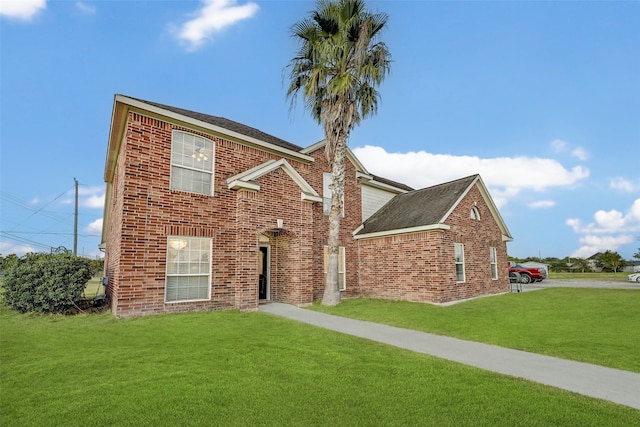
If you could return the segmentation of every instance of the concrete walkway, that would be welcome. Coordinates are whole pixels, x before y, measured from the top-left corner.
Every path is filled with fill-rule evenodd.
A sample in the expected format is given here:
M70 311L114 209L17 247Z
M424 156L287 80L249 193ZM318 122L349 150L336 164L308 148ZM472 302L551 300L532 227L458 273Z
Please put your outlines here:
M384 325L330 315L279 303L271 303L260 306L260 311L355 336L481 368L492 371L529 380L593 397L640 409L640 374L516 350Z

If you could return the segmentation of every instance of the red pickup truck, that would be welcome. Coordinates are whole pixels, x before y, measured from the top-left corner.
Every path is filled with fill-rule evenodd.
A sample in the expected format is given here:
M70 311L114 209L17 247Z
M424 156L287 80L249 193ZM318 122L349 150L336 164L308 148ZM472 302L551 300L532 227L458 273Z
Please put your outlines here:
M533 282L537 282L546 279L546 271L536 268L530 267L526 267L519 264L515 264L514 262L509 262L509 273L520 273L520 282L526 284Z

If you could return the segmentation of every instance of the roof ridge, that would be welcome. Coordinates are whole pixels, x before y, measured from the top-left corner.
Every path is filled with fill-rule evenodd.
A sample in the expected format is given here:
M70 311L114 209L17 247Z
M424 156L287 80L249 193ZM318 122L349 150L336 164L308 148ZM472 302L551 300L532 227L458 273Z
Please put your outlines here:
M121 96L169 111L176 113L236 132L240 133L247 136L256 138L275 145L297 152L300 152L304 149L300 146L263 131L257 128L222 116L217 116L192 110L156 102L121 94L115 96Z

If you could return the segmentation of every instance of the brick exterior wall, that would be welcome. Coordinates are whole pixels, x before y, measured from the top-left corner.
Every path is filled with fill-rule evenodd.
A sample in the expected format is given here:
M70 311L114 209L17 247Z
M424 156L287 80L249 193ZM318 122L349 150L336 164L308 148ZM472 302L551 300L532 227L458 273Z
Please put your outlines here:
M119 317L207 309L226 309L255 310L258 306L258 252L260 234L268 235L271 246L271 292L274 299L294 304L310 303L313 299L313 284L307 280L309 270L313 271L313 252L310 243L313 239L314 204L301 200L301 189L283 170L277 170L260 178L261 191L228 190L226 179L279 156L215 136L198 132L131 112L128 117L124 140L121 146L112 187L112 201L106 237L105 271L109 281L108 289L112 311ZM168 235L176 235L212 238L212 278L211 301L164 303L167 239ZM208 196L170 190L171 135L173 129L190 131L215 142L214 195ZM309 169L307 165L288 160L298 170ZM277 219L283 219L284 229L276 230Z
M509 291L506 242L502 242L502 234L478 188L474 186L457 206L447 219L446 223L450 226L450 230L436 230L359 240L361 294L368 297L437 303L443 303L491 294L503 293ZM461 283L456 282L454 243L464 243L465 269L465 281ZM490 247L496 247L498 280L491 279L490 254ZM475 205L480 214L480 220L470 219L470 211Z
M119 317L186 311L227 309L256 310L259 304L258 287L259 245L269 245L270 300L303 306L321 298L324 286L323 251L328 232L328 216L323 215L322 204L301 200L301 187L282 169L277 169L258 178L259 191L228 189L227 179L271 160L280 160L282 156L211 134L129 111L111 185L111 204L107 208L105 271L108 278L107 292L113 313ZM425 232L374 239L354 240L351 233L361 225L361 185L354 165L347 160L345 182L345 215L341 221L340 244L346 250L346 290L342 291L343 298L362 296L430 302L442 302L508 291L506 244L501 241L501 233L477 188L470 191L450 217L451 230ZM166 260L168 236L206 237L212 240L211 299L206 301L165 303ZM214 196L207 196L170 189L172 129L194 133L214 142ZM287 158L292 167L322 196L322 175L330 170L323 147L310 154L316 161L309 163ZM467 281L455 284L455 267L453 261L453 242L463 242L465 247ZM489 246L496 247L498 255L499 281L490 280ZM481 221L470 220L469 211L475 202L480 212ZM283 220L283 228L277 228L277 220Z

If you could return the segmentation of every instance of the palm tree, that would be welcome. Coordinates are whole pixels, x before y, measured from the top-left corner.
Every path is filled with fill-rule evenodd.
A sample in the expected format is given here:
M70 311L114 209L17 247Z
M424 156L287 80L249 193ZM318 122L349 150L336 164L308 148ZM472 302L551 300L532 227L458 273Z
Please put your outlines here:
M287 94L293 105L298 94L302 94L307 109L324 129L326 143L325 152L331 168L332 182L330 187L332 191L331 206L329 215L328 258L327 276L322 305L336 305L340 303L340 294L338 284L339 233L344 187L344 176L347 139L351 131L362 119L374 114L377 109L379 94L377 88L390 70L390 54L384 42L376 41L388 18L385 13L371 13L366 10L364 0L319 0L315 11L292 27L292 34L300 43L299 51L289 64L290 74L290 83Z

